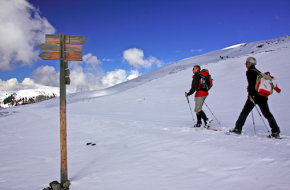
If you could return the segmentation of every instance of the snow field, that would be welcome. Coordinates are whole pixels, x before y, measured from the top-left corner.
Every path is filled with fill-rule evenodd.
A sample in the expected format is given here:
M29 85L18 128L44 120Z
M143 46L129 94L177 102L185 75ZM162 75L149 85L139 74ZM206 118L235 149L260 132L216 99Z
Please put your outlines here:
M268 189L289 189L290 165L290 130L288 126L289 104L289 75L290 59L289 48L282 48L275 51L248 54L209 63L200 67L208 69L214 80L214 85L206 102L221 124L219 126L205 105L203 108L207 116L214 119L211 128L220 128L224 131L211 131L191 128L194 124L184 92L189 92L192 78L191 68L181 69L171 74L158 77L146 83L132 81L101 91L72 94L68 95L67 104L68 162L68 174L74 190L92 190L96 189L109 190L155 190L198 189L202 190L213 189L221 190ZM12 115L0 117L0 155L1 172L0 177L0 189L43 189L53 180L59 180L60 173L59 114L58 99L53 99L36 104L6 109ZM233 128L247 98L247 86L245 61L248 56L253 56L258 60L257 68L262 71L269 71L278 81L278 86L282 89L281 96L275 92L269 99L269 106L281 129L284 139L280 140L266 138L267 132L261 119L254 109L254 114L257 134L255 135L250 114L243 129L244 136L240 137L225 135L225 130ZM180 65L197 60L204 62L210 58L206 54L197 58L181 61ZM189 96L192 109L194 109L194 96ZM86 146L89 141L97 144L94 146ZM226 51L236 52L235 48ZM145 80L147 75L143 75L141 79Z

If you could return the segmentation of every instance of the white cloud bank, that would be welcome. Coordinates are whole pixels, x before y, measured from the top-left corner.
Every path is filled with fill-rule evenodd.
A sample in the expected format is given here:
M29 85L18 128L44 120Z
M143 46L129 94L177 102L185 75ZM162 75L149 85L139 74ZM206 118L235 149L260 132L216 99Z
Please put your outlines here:
M126 71L121 69L115 70L116 71L107 72L105 75L101 67L100 68L99 64L103 63L90 53L83 56L83 62L70 62L69 68L70 70L70 77L71 83L67 87L67 89L74 92L94 90L102 89L110 87L123 82L126 78Z
M67 85L67 89L72 92L76 92L94 90L102 89L110 87L121 83L125 81L127 77L127 74L125 70L120 69L109 72L105 74L99 65L101 61L90 53L83 56L83 61L81 62L74 61L69 63L70 75L71 84ZM59 86L59 72L56 72L54 67L46 65L39 67L33 71L31 78L25 78L20 84L15 77L3 82L0 78L0 91L16 90L25 89L44 86ZM133 75L136 77L138 71L131 71L131 79L134 79Z
M130 48L132 49L125 50L123 53L123 61L127 61L129 65L132 65L135 69L146 68L148 69L149 68L154 64L156 64L158 68L159 67L160 67L164 64L163 61L159 60L155 57L151 56L147 59L144 59L144 52L140 49L134 48Z
M11 70L17 64L26 65L31 66L38 58L39 50L35 46L43 42L45 34L51 34L55 33L54 27L48 22L46 18L41 18L39 14L37 9L30 4L25 0L0 0L0 70Z
M35 87L42 86L40 85L35 83L34 80L30 79L31 78L26 78L20 83L19 84L16 78L12 78L6 81L2 81L0 78L0 91L6 91L13 90L33 88Z
M37 69L33 71L32 75L32 79L33 79L35 83L40 84L47 86L59 86L59 73L55 71L55 68L51 66L43 66L43 65L37 68Z
M93 54L89 53L83 56L84 63L85 62L88 64L101 64L101 60L100 62L97 57L92 55Z
M131 80L138 77L142 75L138 70L131 70L130 72L131 74L127 77L126 81Z

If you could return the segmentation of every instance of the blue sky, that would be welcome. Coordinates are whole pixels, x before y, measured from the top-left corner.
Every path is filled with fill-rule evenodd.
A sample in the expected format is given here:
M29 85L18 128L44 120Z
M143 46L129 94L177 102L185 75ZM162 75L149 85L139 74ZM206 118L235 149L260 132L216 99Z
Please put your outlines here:
M28 11L31 16L31 20L36 19L34 15L36 11L41 19L46 19L54 30L54 34L64 33L68 35L81 35L90 40L83 45L83 55L90 54L98 59L98 68L100 72L94 75L105 75L109 72L117 70L124 70L127 77L132 70L137 70L143 74L157 68L159 66L169 64L186 58L227 47L236 44L269 39L290 35L290 0L245 0L241 1L191 0L87 0L80 1L72 0L51 0L47 1L33 0L27 0L34 8ZM3 82L15 77L20 84L27 77L37 81L33 76L33 72L42 66L54 67L55 72L59 72L59 61L44 61L40 59L33 59L29 64L10 57L9 69L1 67L0 72L0 78ZM153 59L147 67L130 65L128 60L124 59L124 51L135 48L144 53L143 61L150 60L150 55ZM41 40L37 40L33 45L34 52L41 51L37 47ZM9 0L1 0L0 4L7 3ZM12 54L17 54L17 50L11 49ZM82 64L81 68L86 69L87 64ZM43 82L39 84L48 85L48 83ZM5 14L0 10L0 16ZM0 29L3 23L0 19ZM90 74L88 68L85 74ZM42 42L44 43L44 33Z

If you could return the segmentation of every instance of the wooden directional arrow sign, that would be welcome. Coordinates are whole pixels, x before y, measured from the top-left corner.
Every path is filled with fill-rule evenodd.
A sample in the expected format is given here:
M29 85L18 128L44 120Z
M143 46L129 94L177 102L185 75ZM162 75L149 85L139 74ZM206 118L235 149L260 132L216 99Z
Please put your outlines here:
M71 35L64 35L64 39L62 43L63 45L64 43L64 49L61 50L65 52L64 58L65 56L65 60L74 61L82 61L82 45L72 45L75 44L82 44L88 41L85 37L81 36ZM59 60L60 58L59 53L60 55L60 35L46 34L45 37L45 43L40 44L38 47L44 51L40 55L39 53L39 57L45 60Z
M65 42L63 43L70 44L83 44L89 40L82 36L69 35L65 35ZM45 43L60 43L59 38L60 40L60 36L58 35L46 34L45 39Z
M38 56L44 60L59 60L59 52L42 52L42 53L38 55ZM65 59L69 61L82 61L82 53L80 52L65 52Z
M60 48L59 44L45 43L43 43L38 46L41 50L48 51L59 51L60 49ZM64 51L75 52L82 52L82 45L77 45L65 44L64 49Z

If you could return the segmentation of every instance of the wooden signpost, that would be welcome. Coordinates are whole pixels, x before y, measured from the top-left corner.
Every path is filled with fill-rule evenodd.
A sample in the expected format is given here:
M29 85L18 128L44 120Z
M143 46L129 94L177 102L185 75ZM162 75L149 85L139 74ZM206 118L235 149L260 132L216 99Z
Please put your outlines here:
M75 45L78 44L83 44L88 41L85 37L81 36L68 35L64 35L64 32L59 35L46 34L45 39L45 43L40 44L38 47L45 51L38 55L38 56L45 60L59 60L60 66L60 137L61 159L61 185L68 181L67 162L67 145L66 112L66 84L69 85L70 83L69 74L68 63L67 61L82 61L82 45Z

